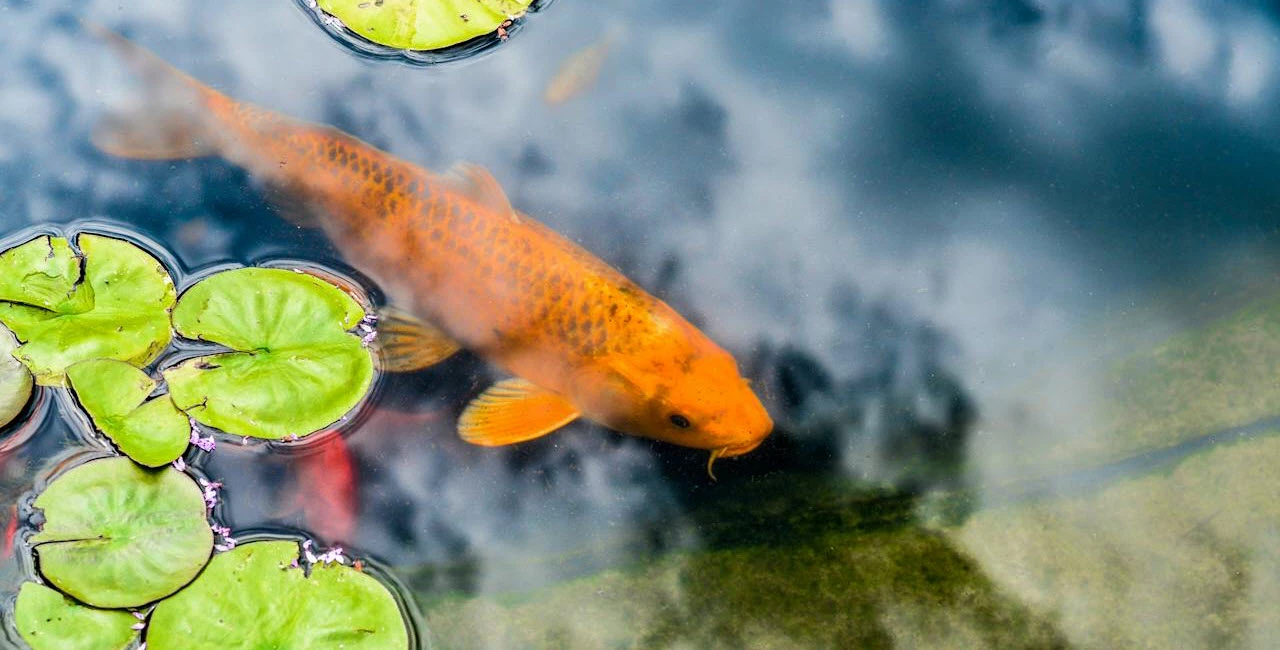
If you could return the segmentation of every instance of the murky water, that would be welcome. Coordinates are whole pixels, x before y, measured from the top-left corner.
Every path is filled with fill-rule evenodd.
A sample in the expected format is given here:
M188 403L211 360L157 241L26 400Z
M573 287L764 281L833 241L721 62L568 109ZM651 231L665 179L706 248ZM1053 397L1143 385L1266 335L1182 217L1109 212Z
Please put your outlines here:
M181 288L212 268L282 259L331 270L381 303L385 296L322 234L281 220L252 176L220 158L170 162L124 161L95 151L89 134L104 113L130 94L128 71L80 28L77 17L108 25L230 96L340 129L434 171L468 160L491 169L516 208L568 235L674 307L733 353L778 423L774 434L749 455L718 461L711 481L704 452L618 435L585 422L517 447L480 448L459 440L455 421L468 401L503 374L468 352L416 374L388 374L340 435L350 447L355 488L344 493L306 467L329 443L242 446L226 438L196 466L226 486L217 515L241 535L311 535L366 559L397 583L426 643L438 648L787 647L1274 647L1280 640L1280 538L1276 531L1280 341L1277 228L1280 223L1280 15L1269 3L1154 0L807 1L786 3L553 3L527 18L508 41L476 43L485 53L439 65L406 66L355 55L294 3L65 1L0 4L0 233L87 221L140 234L178 275ZM31 490L61 462L95 442L46 390L4 440L0 496L28 515ZM547 106L542 93L564 59L614 33L597 82L563 105ZM21 549L0 565L7 589L32 570Z

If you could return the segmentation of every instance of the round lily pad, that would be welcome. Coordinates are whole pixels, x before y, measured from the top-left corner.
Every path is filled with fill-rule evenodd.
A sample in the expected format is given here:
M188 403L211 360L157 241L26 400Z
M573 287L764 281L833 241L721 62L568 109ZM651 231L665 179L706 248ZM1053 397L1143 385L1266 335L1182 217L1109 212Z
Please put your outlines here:
M533 0L318 0L319 7L342 22L349 29L372 42L399 49L418 50L433 50L452 46L495 31L508 20L524 14Z
M358 404L373 382L373 358L360 339L349 332L365 317L364 309L342 290L312 275L281 269L245 268L220 273L203 280L184 293L173 312L173 324L181 336L218 343L237 351L189 360L164 372L173 402L199 422L232 434L270 439L307 435L329 426Z
M77 257L64 239L43 236L7 252L0 271L32 279L31 283L12 282L0 292L0 320L24 343L14 355L34 373L37 384L65 386L65 368L79 361L108 357L142 366L152 361L171 339L168 315L176 296L171 278L162 264L147 252L126 241L101 235L83 234L76 240L81 253Z
M81 604L52 589L36 583L26 582L20 589L14 612L15 624L21 636L33 650L121 650L130 646L139 633L131 627L139 621L126 611L95 609Z
M41 574L60 590L91 606L109 608L136 607L168 596L192 580L209 559L214 538L206 518L206 506L200 489L188 476L173 469L148 470L121 456L93 461L73 469L51 482L33 504L44 512L45 525L31 540Z
M0 325L0 427L5 426L21 413L30 398L34 381L26 367L14 358L13 353L18 346L18 342L6 328Z
M146 639L149 650L245 650L263 648L289 648L293 650L328 650L333 648L391 650L407 649L409 644L407 626L391 593L377 579L347 566L335 564L312 565L309 577L297 564L300 549L294 541L275 541L244 544L229 552L218 554L196 581L176 595L159 603L152 614Z
M112 440L121 451L140 464L156 468L171 462L185 452L191 432L189 418L177 409L167 395L145 401L156 388L156 382L139 369L124 362L103 359L80 362L67 369L67 376L78 400L98 428Z

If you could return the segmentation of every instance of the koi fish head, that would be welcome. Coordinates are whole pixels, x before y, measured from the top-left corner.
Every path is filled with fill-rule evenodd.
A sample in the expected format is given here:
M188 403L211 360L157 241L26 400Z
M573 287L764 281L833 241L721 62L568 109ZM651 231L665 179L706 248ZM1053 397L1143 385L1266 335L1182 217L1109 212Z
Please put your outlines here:
M738 456L754 449L772 432L772 420L729 354L718 349L710 353L690 357L680 364L638 369L635 364L613 364L591 373L575 387L575 401L588 417L619 431L687 447L710 450L714 457Z

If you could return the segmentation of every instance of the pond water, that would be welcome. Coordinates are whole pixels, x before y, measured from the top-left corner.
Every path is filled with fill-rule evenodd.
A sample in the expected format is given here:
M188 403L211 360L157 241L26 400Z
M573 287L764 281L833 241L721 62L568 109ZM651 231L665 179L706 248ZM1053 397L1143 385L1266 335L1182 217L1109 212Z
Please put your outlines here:
M373 396L340 435L297 447L221 445L201 460L200 471L226 485L218 514L242 537L309 534L385 570L410 607L423 648L1121 647L1270 648L1280 644L1280 382L1280 14L1272 3L1198 0L934 0L802 0L776 3L556 2L531 15L507 41L451 63L413 66L356 56L293 1L4 1L0 11L0 235L91 220L136 233L171 252L176 273L287 259L335 270L381 301L385 291L323 233L284 221L253 174L219 157L169 161L124 160L98 152L89 139L96 124L137 89L128 68L82 28L78 18L108 26L230 97L336 128L434 172L466 160L490 169L515 207L569 237L665 301L732 353L775 420L774 433L755 451L707 466L707 452L623 435L584 421L518 446L478 447L459 439L456 420L468 402L504 373L468 351L421 372L380 375ZM85 443L46 390L7 434L0 484L4 507L30 500L32 487ZM544 102L546 88L567 57L609 38L598 80L564 103ZM1 559L7 591L32 570L20 533L15 556Z

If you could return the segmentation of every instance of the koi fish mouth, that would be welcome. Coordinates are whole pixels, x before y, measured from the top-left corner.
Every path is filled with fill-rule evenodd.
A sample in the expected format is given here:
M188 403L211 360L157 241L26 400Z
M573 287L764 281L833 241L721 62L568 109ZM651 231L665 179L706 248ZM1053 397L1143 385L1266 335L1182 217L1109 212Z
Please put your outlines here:
M713 481L717 480L713 470L713 466L716 460L723 457L731 457L743 455L755 449L762 443L764 438L739 445L735 445L727 446L711 450L707 465L707 471L709 476Z

